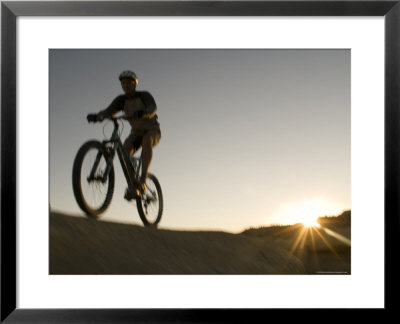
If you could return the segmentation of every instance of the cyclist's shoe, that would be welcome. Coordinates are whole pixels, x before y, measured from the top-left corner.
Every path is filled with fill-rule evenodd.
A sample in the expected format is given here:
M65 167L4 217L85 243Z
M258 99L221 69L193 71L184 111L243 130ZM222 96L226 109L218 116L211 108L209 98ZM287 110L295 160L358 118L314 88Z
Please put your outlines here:
M137 188L133 194L132 191L127 188L126 189L124 197L127 201L131 201L133 199L139 198L144 193L146 189L146 185L144 182L140 182L140 184Z
M125 200L130 201L134 198L133 197L130 190L128 189L130 188L126 188L125 192L124 197Z
M138 192L138 189L135 193L131 193L133 192L127 188L126 189L124 197L125 200L130 201L133 199L135 199L139 197L140 196L140 192Z

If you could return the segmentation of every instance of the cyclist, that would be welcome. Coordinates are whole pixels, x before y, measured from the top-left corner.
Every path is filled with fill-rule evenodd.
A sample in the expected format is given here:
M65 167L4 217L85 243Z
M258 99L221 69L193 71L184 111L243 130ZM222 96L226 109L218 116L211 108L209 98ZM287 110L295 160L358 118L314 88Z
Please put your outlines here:
M139 181L139 190L143 193L146 187L145 182L153 154L153 147L157 145L161 138L161 132L157 114L157 107L153 97L148 91L135 91L138 84L138 78L134 72L127 70L120 73L119 78L124 94L117 96L107 108L96 114L89 114L87 117L88 122L94 122L101 121L108 117L112 116L121 111L124 111L125 115L129 117L129 122L131 126L131 132L124 142L124 147L131 157L138 149L142 148L142 172ZM131 193L128 187L125 194L125 199L130 200L140 193ZM133 173L130 178L135 179Z

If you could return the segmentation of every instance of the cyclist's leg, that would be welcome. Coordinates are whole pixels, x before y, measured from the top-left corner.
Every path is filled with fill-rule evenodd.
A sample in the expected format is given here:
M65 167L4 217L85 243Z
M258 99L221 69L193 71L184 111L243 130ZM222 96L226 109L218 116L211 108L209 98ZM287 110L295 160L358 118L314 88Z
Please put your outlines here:
M134 153L135 152L134 147L132 140L132 134L125 139L125 140L123 144L125 150L128 152L129 156L132 156Z
M140 136L136 136L131 133L125 140L123 144L125 150L128 152L129 156L131 156L141 147L142 139ZM135 180L135 175L133 171L129 168L130 175L131 179Z
M153 155L153 147L157 145L161 137L161 133L158 129L154 129L147 132L143 135L142 144L142 167L141 182L145 182Z

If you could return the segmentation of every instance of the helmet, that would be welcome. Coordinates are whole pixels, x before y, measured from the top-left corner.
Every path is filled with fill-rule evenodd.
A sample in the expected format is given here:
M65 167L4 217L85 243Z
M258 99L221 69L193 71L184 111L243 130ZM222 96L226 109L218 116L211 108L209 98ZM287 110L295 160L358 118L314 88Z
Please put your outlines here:
M135 80L137 86L138 82L138 78L135 73L129 70L126 70L120 73L119 78L120 82L122 78L129 78Z

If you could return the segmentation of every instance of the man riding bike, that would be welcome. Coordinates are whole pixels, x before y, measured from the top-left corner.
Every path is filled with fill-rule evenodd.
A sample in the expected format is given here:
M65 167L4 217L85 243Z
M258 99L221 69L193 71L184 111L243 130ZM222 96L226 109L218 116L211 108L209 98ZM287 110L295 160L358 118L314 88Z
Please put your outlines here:
M142 170L138 192L133 193L127 188L125 195L125 199L130 200L137 196L146 189L145 185L149 167L153 156L153 147L156 146L161 138L161 132L157 114L157 107L153 97L148 91L135 91L138 84L138 78L134 72L127 70L119 74L122 90L126 93L116 97L107 108L96 114L89 114L87 117L88 122L94 122L101 121L116 114L122 110L128 118L131 128L130 134L124 142L124 149L132 156L141 146L142 150L141 158L142 160ZM133 173L130 178L135 179Z

